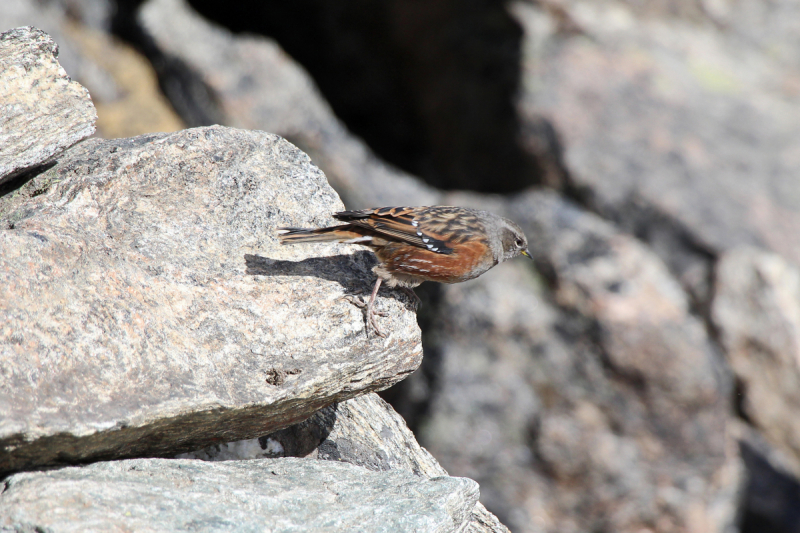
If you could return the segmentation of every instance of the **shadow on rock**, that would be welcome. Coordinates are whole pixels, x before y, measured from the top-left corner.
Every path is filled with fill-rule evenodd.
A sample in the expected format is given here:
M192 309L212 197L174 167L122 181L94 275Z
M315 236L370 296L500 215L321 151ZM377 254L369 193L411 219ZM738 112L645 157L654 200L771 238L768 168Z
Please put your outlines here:
M272 259L272 258L256 255L244 254L247 275L280 276L298 276L315 277L339 283L348 291L358 290L364 286L364 282L372 284L374 277L370 272L369 276L360 275L361 271L368 270L377 263L373 254L367 251L363 251L350 255L339 255L324 257L315 257L297 261Z
M348 295L369 295L375 281L375 276L371 271L372 267L376 265L377 261L373 253L368 251L361 251L353 254L309 258L299 261L281 260L250 254L245 254L246 274L251 275L276 276L303 276L314 277L339 283ZM393 298L401 300L408 306L415 305L410 297L399 290L386 289L384 284L381 289L381 294L386 295L387 291Z

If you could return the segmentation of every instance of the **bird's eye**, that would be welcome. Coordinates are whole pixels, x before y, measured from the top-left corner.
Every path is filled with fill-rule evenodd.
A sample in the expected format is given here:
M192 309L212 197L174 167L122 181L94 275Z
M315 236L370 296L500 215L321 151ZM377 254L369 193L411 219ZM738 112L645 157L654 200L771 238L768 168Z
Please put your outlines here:
M515 242L515 245L519 248L521 248L524 244L522 240L523 239L517 238Z

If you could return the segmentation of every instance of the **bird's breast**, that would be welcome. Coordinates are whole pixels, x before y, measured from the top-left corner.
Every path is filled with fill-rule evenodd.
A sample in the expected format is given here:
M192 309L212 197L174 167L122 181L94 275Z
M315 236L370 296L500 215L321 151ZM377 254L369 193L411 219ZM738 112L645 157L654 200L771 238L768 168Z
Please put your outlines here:
M494 262L488 247L480 240L453 245L451 254L441 254L403 243L391 243L384 247L376 250L376 254L383 265L384 269L391 273L414 277L429 281L435 281L445 283L455 283L468 280L477 277L491 268Z

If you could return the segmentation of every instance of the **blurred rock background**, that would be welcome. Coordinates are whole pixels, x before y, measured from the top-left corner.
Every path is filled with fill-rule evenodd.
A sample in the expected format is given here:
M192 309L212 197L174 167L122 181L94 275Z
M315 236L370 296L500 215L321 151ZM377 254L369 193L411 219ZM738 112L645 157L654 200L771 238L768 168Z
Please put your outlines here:
M685 0L646 2L611 0L544 0L536 2L370 0L224 3L196 0L7 0L0 4L0 30L31 24L47 31L60 46L59 60L66 71L89 90L98 112L98 136L113 138L215 123L281 134L311 156L349 207L443 203L485 207L518 220L530 238L537 269L522 261L505 264L477 280L456 286L423 286L419 320L423 333L424 361L419 371L383 394L405 418L419 440L451 475L472 477L481 484L481 501L515 532L796 532L800 525L800 161L800 5L789 0Z

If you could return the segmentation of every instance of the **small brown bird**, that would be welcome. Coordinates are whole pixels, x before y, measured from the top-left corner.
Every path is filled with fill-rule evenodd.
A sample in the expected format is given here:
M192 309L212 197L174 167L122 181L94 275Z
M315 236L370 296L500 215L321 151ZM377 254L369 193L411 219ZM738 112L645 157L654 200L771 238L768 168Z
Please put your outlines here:
M376 296L383 280L390 287L401 287L417 298L411 289L426 281L457 283L478 277L499 263L521 255L531 258L527 246L527 240L521 228L512 221L489 212L460 207L442 206L424 207L387 207L334 213L333 217L347 224L316 229L279 228L281 244L334 241L344 243L360 244L372 248L379 261L372 271L378 276L367 307L368 322L380 337L386 336L378 327L373 307Z

